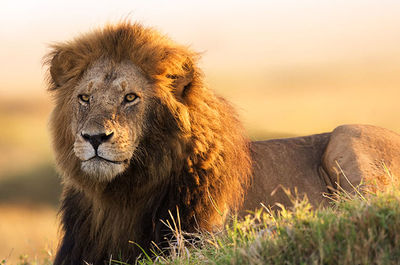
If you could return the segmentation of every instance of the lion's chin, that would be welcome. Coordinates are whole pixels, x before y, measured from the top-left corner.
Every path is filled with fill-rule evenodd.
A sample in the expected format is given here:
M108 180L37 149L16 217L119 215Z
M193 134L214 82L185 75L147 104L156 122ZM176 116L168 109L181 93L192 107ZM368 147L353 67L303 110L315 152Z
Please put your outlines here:
M106 181L110 181L116 176L124 171L127 167L127 163L115 163L99 158L94 158L89 160L81 162L81 169L88 175L96 179L101 182Z

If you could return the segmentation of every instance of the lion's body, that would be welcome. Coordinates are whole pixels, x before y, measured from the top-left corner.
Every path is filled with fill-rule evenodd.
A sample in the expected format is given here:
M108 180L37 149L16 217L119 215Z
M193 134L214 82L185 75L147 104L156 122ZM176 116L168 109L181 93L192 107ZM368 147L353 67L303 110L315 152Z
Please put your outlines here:
M399 135L386 131L376 133L374 127L341 127L332 133L298 138L249 143L235 112L225 100L217 96L203 84L202 75L196 64L196 55L184 47L178 45L156 32L136 24L120 24L87 34L67 43L55 45L49 55L50 75L50 90L54 93L56 105L50 122L58 168L63 178L64 190L61 209L62 225L64 233L54 265L103 264L111 257L132 263L141 252L134 242L148 251L153 241L162 248L172 232L162 223L179 216L181 229L187 232L202 230L210 231L222 228L228 213L240 213L259 207L260 203L271 204L278 202L289 205L286 195L279 190L271 194L279 185L306 194L315 206L323 202L322 192L329 192L328 186L334 189L336 175L331 171L335 159L356 173L349 178L357 184L366 173L376 172L365 164L381 156L397 170L399 165L397 149L400 145ZM381 134L388 135L387 140L380 142ZM394 144L389 147L384 146L390 139ZM382 151L372 154L376 147ZM357 137L357 130L361 131L361 137Z
M325 148L329 140L330 134L325 134L313 135L309 136L256 142L251 143L251 152L253 160L253 169L254 177L247 193L243 207L243 211L255 209L260 207L260 202L266 203L271 206L275 203L280 203L286 206L291 205L290 199L285 193L282 188L289 188L293 193L296 186L300 194L306 194L312 204L317 205L324 201L322 193L328 191L324 180L319 177L319 169Z
M344 125L336 128L334 132L301 137L255 142L250 144L253 166L253 178L245 197L244 203L241 208L242 214L249 210L253 210L260 207L260 202L269 205L277 203L287 206L292 204L291 200L283 189L289 190L295 196L295 188L299 195L306 195L311 204L317 207L321 204L325 204L330 200L325 196L337 190L352 193L357 189L362 192L375 192L396 184L400 175L400 135L386 129L369 125Z

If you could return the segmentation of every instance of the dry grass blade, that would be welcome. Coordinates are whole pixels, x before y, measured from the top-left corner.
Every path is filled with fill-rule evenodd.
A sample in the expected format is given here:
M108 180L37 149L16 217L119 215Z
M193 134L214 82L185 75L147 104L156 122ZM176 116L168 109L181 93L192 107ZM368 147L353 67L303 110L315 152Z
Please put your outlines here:
M335 162L339 169L341 173L345 179L356 193L365 201L366 201L366 199L363 195L359 190L359 189L354 186L348 178L347 176L340 165L336 159ZM343 191L345 190L343 189L342 189Z

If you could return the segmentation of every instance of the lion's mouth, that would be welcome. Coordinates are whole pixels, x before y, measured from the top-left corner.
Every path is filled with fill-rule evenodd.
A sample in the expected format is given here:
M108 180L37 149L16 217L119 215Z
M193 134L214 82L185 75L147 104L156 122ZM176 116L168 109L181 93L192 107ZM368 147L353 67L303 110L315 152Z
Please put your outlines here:
M103 160L110 163L117 164L123 164L128 162L128 160L119 161L115 161L107 159L103 157L96 155L86 160L82 161L83 162L87 162L93 160Z

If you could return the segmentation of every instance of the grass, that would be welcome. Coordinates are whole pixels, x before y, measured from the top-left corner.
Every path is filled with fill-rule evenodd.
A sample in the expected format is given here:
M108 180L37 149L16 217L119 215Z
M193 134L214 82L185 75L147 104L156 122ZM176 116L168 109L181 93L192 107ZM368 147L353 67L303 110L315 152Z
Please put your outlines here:
M158 255L154 261L146 257L136 262L140 264L399 264L400 260L400 192L394 190L369 196L365 199L358 197L350 199L346 198L347 194L342 196L328 208L313 210L307 200L295 201L295 206L291 209L282 208L281 212L273 212L266 208L261 209L255 213L248 215L244 221L233 220L224 233L216 234L202 234L200 245L194 246L187 243L171 244L173 250L171 256ZM124 264L117 261L113 261L109 264Z

